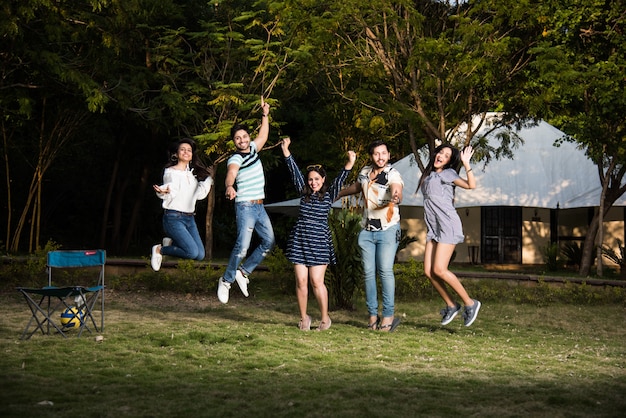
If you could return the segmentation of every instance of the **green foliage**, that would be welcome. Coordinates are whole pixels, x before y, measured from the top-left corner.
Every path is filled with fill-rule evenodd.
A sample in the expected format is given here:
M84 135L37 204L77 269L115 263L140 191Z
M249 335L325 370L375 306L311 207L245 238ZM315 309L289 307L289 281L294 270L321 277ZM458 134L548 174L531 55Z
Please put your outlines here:
M169 269L162 269L158 273L148 269L137 274L119 277L107 276L106 280L107 288L124 291L143 290L157 292L172 292L188 294L200 294L208 292L213 293L217 288L217 283L219 278L223 272L224 268L216 268L207 263L199 263L192 260L179 260L175 270Z
M362 229L361 222L361 215L346 209L333 211L329 217L329 225L332 233L334 246L337 257L337 264L328 267L325 280L329 295L329 306L336 309L354 309L354 294L358 283L362 283L363 272L360 249L358 245L358 235Z
M548 271L557 271L560 267L561 264L559 258L559 249L558 244L554 243L542 248L541 249L543 256L544 262Z
M279 246L275 246L262 263L268 267L269 272L274 278L277 285L280 290L285 293L288 293L293 291L295 284L293 273L293 265L284 254L283 250Z
M562 246L561 251L561 255L566 266L574 267L578 269L582 262L583 258L584 244L579 244L575 242L568 242ZM595 261L597 253L595 250L597 248L595 245L591 255L591 263L593 264Z
M425 297L429 298L434 295L434 289L430 281L425 275L423 262L411 258L405 263L396 263L394 266L394 273L396 286L395 288L397 297L416 298L420 299Z
M0 282L4 285L14 287L20 286L25 287L39 287L47 285L47 273L46 268L48 252L60 249L60 245L51 240L46 243L44 247L39 249L34 253L24 258L8 259L0 270Z
M518 304L528 304L536 306L549 306L556 303L571 303L583 306L590 306L611 303L626 304L626 288L607 286L593 286L587 283L576 283L567 281L563 283L556 283L540 279L537 283L523 281L517 282L506 280L465 280L464 285L469 294L485 303L490 301L494 303L507 302Z
M560 251L565 260L565 264L568 266L572 266L576 267L580 266L582 260L583 246L575 242L567 242Z
M516 100L526 101L533 112L567 134L562 140L575 141L599 168L600 180L606 179L606 191L603 202L605 211L623 194L625 151L624 134L626 122L623 116L626 112L626 96L624 88L624 69L626 65L626 31L614 28L623 28L626 23L623 0L610 2L573 0L538 3L536 8L544 26L543 33L531 51L532 80L526 87L528 94L516 94ZM586 233L586 244L591 245L597 238L600 212L596 211ZM593 264L591 259L593 251L587 251L589 258L581 262L580 275L588 275Z
M622 268L626 266L626 248L618 238L617 243L618 251L616 251L612 248L607 246L602 246L602 255Z

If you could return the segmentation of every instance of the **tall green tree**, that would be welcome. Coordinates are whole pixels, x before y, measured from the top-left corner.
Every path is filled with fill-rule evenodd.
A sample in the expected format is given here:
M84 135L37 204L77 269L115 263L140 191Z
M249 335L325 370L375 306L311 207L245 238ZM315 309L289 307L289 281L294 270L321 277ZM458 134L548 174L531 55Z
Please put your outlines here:
M414 153L425 144L431 152L436 142L449 140L463 124L471 123L474 117L492 111L507 112L519 118L527 114L511 100L520 84L524 82L524 70L530 59L527 51L540 28L528 2L506 1L457 2L377 0L366 4L354 1L337 2L332 9L322 12L333 17L336 48L343 50L335 64L342 72L336 72L334 85L341 86L350 83L351 88L336 92L349 100L365 104L370 111L370 118L387 123L395 128L402 127L403 136L407 138ZM485 145L481 147L483 153L498 151ZM474 133L470 128L466 142L472 141Z
M525 96L530 99L531 105L537 112L569 135L569 139L577 142L597 166L602 191L599 203L600 208L591 221L584 241L583 258L579 273L584 276L589 274L597 241L599 252L602 245L601 221L615 201L626 191L625 179L626 167L626 77L626 2L619 0L610 2L575 0L550 2L540 7L544 28L542 40L532 52L536 58L533 67L533 82L529 84ZM600 275L601 273L601 253L597 254Z
M301 54L297 47L292 47L285 38L285 29L270 7L271 3L257 2L251 5L246 1L219 3L210 17L199 22L199 30L172 36L182 36L187 42L181 43L179 53L188 55L187 65L192 76L181 89L185 92L203 117L201 125L196 127L196 138L202 146L216 173L220 164L226 161L235 148L230 137L230 128L236 124L243 124L254 129L258 128L261 96L271 104L273 116L281 102L273 96L274 90L286 84L290 68ZM206 217L205 243L208 257L212 255L213 229L213 217L215 202L214 193L209 201ZM275 165L276 159L263 152L266 169ZM277 119L272 119L273 131L280 126ZM224 191L222 185L216 183L214 190Z
M77 19L71 17L90 10L90 6L73 2L7 1L0 11L0 26L3 32L3 41L0 54L3 58L0 67L0 108L3 114L2 128L7 195L7 222L6 249L16 252L19 248L24 228L30 223L28 250L32 250L39 246L39 242L42 208L42 191L46 174L64 146L76 136L78 129L87 117L88 112L102 109L106 101L100 86L84 68L92 68L89 64L90 59L82 48L93 39L84 32ZM23 201L15 202L16 194L12 193L12 170L13 166L24 166L32 168ZM17 223L12 223L14 210L20 210ZM84 105L78 106L77 96Z
M67 151L69 145L85 145L87 150L97 150L97 145L84 138L103 141L105 136L89 133L90 125L109 130L111 144L106 145L117 149L112 160L109 184L102 207L100 245L120 251L126 251L137 230L145 192L150 186L150 172L155 160L150 150L157 148L165 149L163 138L193 135L187 128L200 118L185 96L171 87L188 74L188 68L178 63L154 60L153 55L161 46L162 35L167 28L179 28L189 22L193 24L214 6L198 1L163 1L159 0L93 1L64 0L58 2L10 1L2 8L0 19L5 41L0 51L4 59L1 64L0 105L4 113L3 128L5 167L7 178L7 249L18 251L24 225L31 224L29 251L38 245L40 215L42 211L42 187L46 173L58 157ZM33 169L31 182L22 205L11 192L12 182L11 168L22 164L10 164L10 155L18 154ZM15 224L11 215L15 209L24 207ZM128 152L141 147L149 152ZM13 154L9 150L21 150Z

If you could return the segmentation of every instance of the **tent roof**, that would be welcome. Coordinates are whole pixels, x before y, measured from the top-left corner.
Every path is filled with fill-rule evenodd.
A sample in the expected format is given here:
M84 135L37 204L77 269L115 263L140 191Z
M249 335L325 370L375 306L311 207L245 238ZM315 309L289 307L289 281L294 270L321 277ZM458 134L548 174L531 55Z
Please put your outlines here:
M562 208L562 209L599 206L601 187L596 165L575 144L565 141L558 146L554 145L555 141L565 137L564 133L546 122L542 121L535 125L514 132L524 140L520 147L513 150L513 159L505 158L491 161L485 168L483 163L473 164L473 170L478 184L475 190L456 189L455 207L502 206L514 206L548 208ZM392 165L400 171L405 184L401 206L423 206L423 198L421 193L415 193L421 174L414 155L410 154ZM297 215L299 199L293 199L288 201L265 205L267 210ZM614 206L626 206L626 197L622 196ZM496 130L487 136L495 136L500 131ZM480 129L484 130L492 128L487 124ZM427 162L428 156L423 156L423 162ZM340 207L340 202L335 202L335 207ZM462 168L460 175L466 176ZM497 113L490 116L497 117Z
M542 121L536 125L523 128L514 132L524 140L520 147L513 150L513 159L505 158L491 161L485 168L483 163L474 164L473 169L477 184L476 189L468 190L456 188L455 207L500 206L514 206L548 208L570 208L599 206L601 187L596 165L573 143L565 141L558 146L554 146L555 140L565 138L564 133L546 122ZM422 206L423 198L421 193L415 193L421 173L412 154L393 164L401 173L405 183L403 205L414 206ZM626 205L626 198L622 197L614 204L618 206ZM498 129L487 136L497 135ZM489 126L483 126L482 130L489 129ZM466 176L462 168L460 175Z

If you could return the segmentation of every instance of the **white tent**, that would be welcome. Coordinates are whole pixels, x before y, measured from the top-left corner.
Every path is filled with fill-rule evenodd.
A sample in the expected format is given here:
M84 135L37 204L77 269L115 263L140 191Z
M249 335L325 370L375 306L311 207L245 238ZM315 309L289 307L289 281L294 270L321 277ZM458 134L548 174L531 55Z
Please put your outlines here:
M473 169L477 183L477 189L467 190L457 188L455 198L455 207L502 206L512 206L546 208L554 209L558 207L565 209L599 206L601 186L596 165L572 142L562 142L559 147L554 145L556 140L564 138L566 134L542 120L537 125L523 128L515 133L524 141L518 148L513 150L513 159L505 158L491 161L485 168L483 163L474 164ZM402 174L405 184L403 205L412 206L422 206L422 194L415 192L421 174L412 154L393 164ZM616 202L616 206L626 205L626 198L622 197ZM461 168L460 176L465 176L465 172ZM497 134L497 130L488 135L493 136ZM484 126L483 131L490 126Z
M564 209L599 206L601 188L597 167L574 143L562 142L558 147L554 145L556 140L565 137L564 133L542 120L536 125L524 128L516 132L523 141L519 148L513 150L513 159L505 158L491 161L483 170L484 163L473 164L473 168L477 183L477 189L467 190L456 188L455 207L504 206L537 207L537 208ZM414 155L410 154L392 165L401 172L405 185L402 206L422 206L422 194L415 191L421 174ZM288 201L265 205L268 210L296 215L300 199L293 199ZM622 196L614 206L626 206L626 197ZM490 129L488 122L482 129ZM497 130L488 135L497 136ZM466 176L462 168L460 175ZM335 206L340 207L340 202L336 202Z

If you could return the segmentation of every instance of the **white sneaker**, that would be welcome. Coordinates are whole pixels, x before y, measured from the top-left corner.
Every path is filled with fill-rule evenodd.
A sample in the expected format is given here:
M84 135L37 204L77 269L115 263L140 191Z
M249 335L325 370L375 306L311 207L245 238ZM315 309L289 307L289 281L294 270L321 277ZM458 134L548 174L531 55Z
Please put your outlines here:
M218 284L218 288L217 293L218 298L221 303L225 304L228 302L229 298L229 293L231 285L231 284L227 282L222 278L224 277L220 277Z
M247 285L249 281L248 277L244 275L240 269L237 269L235 277L236 281L238 284L244 296L247 297L249 296Z
M171 246L173 242L173 239L168 237L164 237L162 241L162 246L166 247L167 246Z
M162 255L156 250L159 248L159 244L152 246L151 261L151 267L152 267L154 271L159 271L161 266L162 260Z

